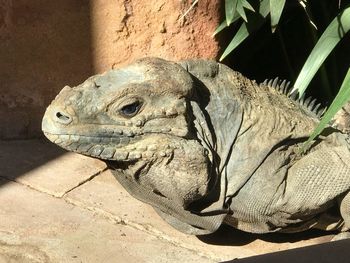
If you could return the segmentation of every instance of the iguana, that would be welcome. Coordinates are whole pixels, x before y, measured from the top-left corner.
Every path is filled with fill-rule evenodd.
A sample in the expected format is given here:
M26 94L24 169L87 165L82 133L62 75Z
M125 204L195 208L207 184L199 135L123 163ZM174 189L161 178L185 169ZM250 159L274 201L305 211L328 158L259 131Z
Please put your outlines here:
M344 237L348 237L350 225L350 162L349 137L330 126L313 142L312 147L304 154L300 154L300 148L319 121L319 111L314 101L293 99L286 89L286 83L276 80L261 84L252 81L224 65L209 60L189 60L176 63L156 58L143 58L128 66L91 77L76 87L65 87L47 109L42 122L42 129L48 139L65 149L104 160L117 179L129 193L138 199L153 206L162 218L175 228L185 233L198 235L212 233L222 224L227 224L241 230L255 233L280 232L297 232L312 228L342 231Z

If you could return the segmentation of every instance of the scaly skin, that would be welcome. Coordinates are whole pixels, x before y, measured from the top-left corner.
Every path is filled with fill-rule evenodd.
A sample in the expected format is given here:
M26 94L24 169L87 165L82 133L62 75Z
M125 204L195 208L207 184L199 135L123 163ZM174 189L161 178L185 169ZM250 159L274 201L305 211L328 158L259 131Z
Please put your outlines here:
M44 117L42 127L45 134L51 141L66 149L105 160L120 183L135 197L153 206L165 220L180 231L191 234L205 234L213 232L224 222L244 231L262 233L278 231L293 232L312 228L348 230L350 223L349 211L350 167L347 161L350 157L348 136L328 127L306 155L298 155L299 148L319 121L316 115L306 107L293 100L271 85L258 85L226 67L213 61L197 60L175 63L153 58L144 58L127 67L91 77L81 85L73 88L65 87L48 108Z

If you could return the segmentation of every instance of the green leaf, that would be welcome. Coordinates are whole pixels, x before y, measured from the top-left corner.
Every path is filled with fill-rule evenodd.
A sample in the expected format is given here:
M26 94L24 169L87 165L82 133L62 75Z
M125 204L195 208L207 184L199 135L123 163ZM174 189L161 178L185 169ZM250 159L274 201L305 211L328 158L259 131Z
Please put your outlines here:
M344 35L344 34L348 32L350 28L350 6L341 12L328 26L316 44L304 65L294 85L292 92L298 90L300 96L303 94L312 79L316 73L327 57Z
M237 4L236 9L237 13L241 16L246 23L248 22L243 6L241 1L238 1Z
M259 9L258 13L263 17L265 18L270 12L269 1L270 0L261 0L260 3Z
M227 27L227 25L226 18L216 29L212 35L212 37L213 37Z
M254 8L253 8L247 0L241 0L242 6L247 9L252 10L250 11L255 12Z
M337 112L343 107L346 102L350 100L350 67L344 79L340 89L336 97L333 101L329 108L325 113L320 122L308 139L304 144L302 148L302 151L304 151L309 147L311 142L316 138L326 126Z
M243 42L249 35L249 33L258 29L263 25L264 21L264 19L250 19L249 23L243 23L229 44L220 58L220 62L221 61ZM266 17L269 13L269 0L261 0L258 13L261 17L266 18ZM249 31L248 28L248 24L249 26Z
M248 33L247 27L245 23L243 23L237 32L234 37L229 44L220 58L219 61L221 61L228 55L241 43L249 36L249 31Z
M240 16L241 17L242 17L245 22L248 22L246 14L244 8L246 8L254 12L256 11L254 9L247 0L238 0L237 4L236 11Z
M233 21L234 17L234 16L236 12L237 0L225 0L225 9L226 21L228 27Z
M228 27L226 19L216 28L216 29L213 34L212 37L219 33L220 32L227 27ZM233 23L237 21L240 17L240 15L236 12L234 15L233 19L231 23Z
M286 0L270 0L270 4L271 28L273 34L277 26L281 16L285 3Z

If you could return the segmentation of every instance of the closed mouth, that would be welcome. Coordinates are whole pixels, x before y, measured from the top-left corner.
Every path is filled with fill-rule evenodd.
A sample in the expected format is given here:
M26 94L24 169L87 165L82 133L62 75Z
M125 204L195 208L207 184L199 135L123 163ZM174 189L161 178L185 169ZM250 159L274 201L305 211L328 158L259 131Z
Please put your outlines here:
M128 161L141 159L143 157L153 157L156 149L146 148L138 148L133 145L135 142L139 140L138 136L131 137L123 136L91 136L83 135L61 134L55 134L44 132L45 136L54 143L67 150L90 156L105 160L124 161Z
M112 145L116 146L120 145L120 147L127 145L131 140L135 140L138 136L127 137L129 136L101 135L95 136L80 134L56 134L44 131L45 136L51 141L54 143L59 144L57 145L67 146L73 143L85 143L98 144L98 143L106 145Z

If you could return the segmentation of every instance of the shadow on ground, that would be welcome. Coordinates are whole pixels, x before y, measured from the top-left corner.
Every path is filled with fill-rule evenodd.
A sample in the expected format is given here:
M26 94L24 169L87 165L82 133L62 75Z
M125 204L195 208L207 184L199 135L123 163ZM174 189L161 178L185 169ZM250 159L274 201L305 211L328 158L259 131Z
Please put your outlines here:
M255 234L245 232L238 230L226 225L222 225L215 233L201 236L197 236L198 239L205 243L209 244L227 246L243 246L253 242L258 239L268 242L277 243L287 243L285 242L293 243L318 237L324 237L325 241L329 241L329 234L333 234L332 233L319 230L313 229L307 231L296 233L288 233L290 234L282 233Z
M19 177L24 175L28 172L39 167L52 160L60 156L66 152L66 151L60 148L46 140L42 139L43 140L24 140L4 141L0 141L0 177L3 178L14 181ZM5 181L0 180L0 188Z

